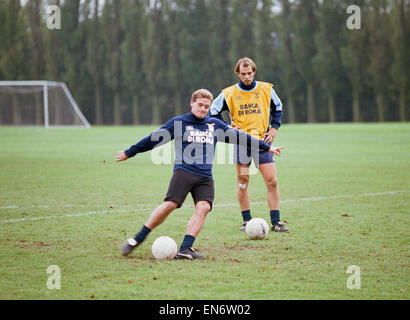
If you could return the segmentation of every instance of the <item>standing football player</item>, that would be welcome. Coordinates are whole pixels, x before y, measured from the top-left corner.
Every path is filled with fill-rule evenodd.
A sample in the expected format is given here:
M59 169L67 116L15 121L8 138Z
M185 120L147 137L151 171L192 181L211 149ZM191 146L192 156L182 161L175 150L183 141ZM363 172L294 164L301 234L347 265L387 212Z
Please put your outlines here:
M216 117L223 121L222 114L223 111L228 111L230 116L232 126L268 143L272 143L276 135L281 124L281 119L283 114L281 101L277 95L271 83L255 81L256 67L255 63L249 57L245 57L238 60L234 70L239 79L239 83L233 85L222 90L218 97L214 100L211 106L210 113L211 117ZM249 169L252 159L262 175L267 188L267 197L270 210L271 230L278 232L287 232L289 230L280 219L279 200L279 192L275 161L273 157L272 153L261 151L257 157L252 157L248 154L246 161L241 161L239 155L247 152L240 146L236 144L235 159L238 186L237 193L243 220L240 230L245 230L247 222L251 219L250 201L248 191L249 179L250 181Z
M258 153L259 149L279 155L282 147L273 147L261 140L256 139L244 133L230 127L224 122L208 116L213 97L207 89L200 89L193 93L191 100L191 112L171 119L159 129L124 151L119 151L116 158L117 162L126 160L140 153L146 152L171 140L175 141L175 162L172 176L165 199L162 204L155 209L141 229L133 238L129 238L123 245L121 249L123 255L129 255L137 246L141 244L152 230L163 222L172 211L181 207L188 193L192 195L195 205L195 212L189 221L187 227L187 231L176 257L178 259L200 259L204 257L192 248L193 244L203 225L208 212L211 211L214 199L214 182L212 176L212 166L214 158L215 146L217 141L237 143L249 148L252 153Z

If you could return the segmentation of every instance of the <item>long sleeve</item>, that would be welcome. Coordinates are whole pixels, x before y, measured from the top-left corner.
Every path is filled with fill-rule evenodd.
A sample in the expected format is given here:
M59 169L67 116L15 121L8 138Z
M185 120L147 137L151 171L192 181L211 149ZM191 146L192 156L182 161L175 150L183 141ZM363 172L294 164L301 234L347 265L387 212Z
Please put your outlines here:
M227 105L224 94L221 92L217 98L212 102L209 113L211 117L214 117L220 120L225 123L226 123L223 118L222 116L222 112L225 111L229 111L228 105Z
M217 141L221 141L222 142L242 145L252 149L257 148L264 151L268 151L271 146L264 141L253 137L244 132L230 127L224 122L219 122L219 126L217 126L223 130L218 131L217 137Z
M270 112L271 119L270 123L271 127L273 127L277 129L281 126L283 114L283 107L282 103L280 99L277 95L274 89L272 87L271 91L271 95Z
M174 139L174 124L175 118L173 118L157 130L130 147L130 148L124 151L128 158L133 157L137 154L149 151L156 147L164 144Z

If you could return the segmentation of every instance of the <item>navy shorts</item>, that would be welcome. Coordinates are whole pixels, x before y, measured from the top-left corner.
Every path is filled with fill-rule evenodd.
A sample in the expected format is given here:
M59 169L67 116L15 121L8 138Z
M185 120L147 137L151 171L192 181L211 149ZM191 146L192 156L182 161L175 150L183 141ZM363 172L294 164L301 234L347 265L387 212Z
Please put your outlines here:
M235 145L234 148L234 164L250 165L252 161L253 160L257 168L259 164L270 163L275 163L275 161L273 155L268 151L264 151L260 150L254 154L252 154L250 150L244 146L239 145Z
M214 182L212 178L205 177L194 174L181 169L179 169L174 171L174 172L169 185L168 191L164 200L165 201L172 201L177 203L179 209L185 200L188 193L191 193L193 199L195 204L199 201L209 201L211 208L211 212L214 199Z

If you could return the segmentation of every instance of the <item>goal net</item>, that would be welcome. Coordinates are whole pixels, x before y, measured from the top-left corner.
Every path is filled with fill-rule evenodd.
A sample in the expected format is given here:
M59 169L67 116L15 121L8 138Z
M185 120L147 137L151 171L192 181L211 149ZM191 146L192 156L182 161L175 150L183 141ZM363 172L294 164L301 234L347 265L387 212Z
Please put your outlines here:
M0 81L0 125L37 126L45 126L45 128L53 127L72 126L89 128L90 124L80 110L65 83L60 82L42 81Z

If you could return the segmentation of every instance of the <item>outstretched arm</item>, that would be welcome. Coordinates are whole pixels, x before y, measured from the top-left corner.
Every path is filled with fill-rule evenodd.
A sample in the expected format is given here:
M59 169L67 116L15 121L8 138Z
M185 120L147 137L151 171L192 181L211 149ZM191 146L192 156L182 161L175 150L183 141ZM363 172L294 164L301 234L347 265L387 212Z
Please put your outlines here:
M126 160L129 158L133 157L137 154L152 150L154 148L168 142L174 138L174 122L175 118L173 118L157 130L130 147L129 149L123 151L119 151L115 161L118 162Z
M262 150L271 152L273 154L279 156L281 151L284 147L283 146L277 147L272 146L264 141L253 137L244 132L231 128L226 125L222 124L222 127L224 131L224 137L217 136L218 141L221 141L226 143L230 143L243 145L249 148L255 148L257 147Z

